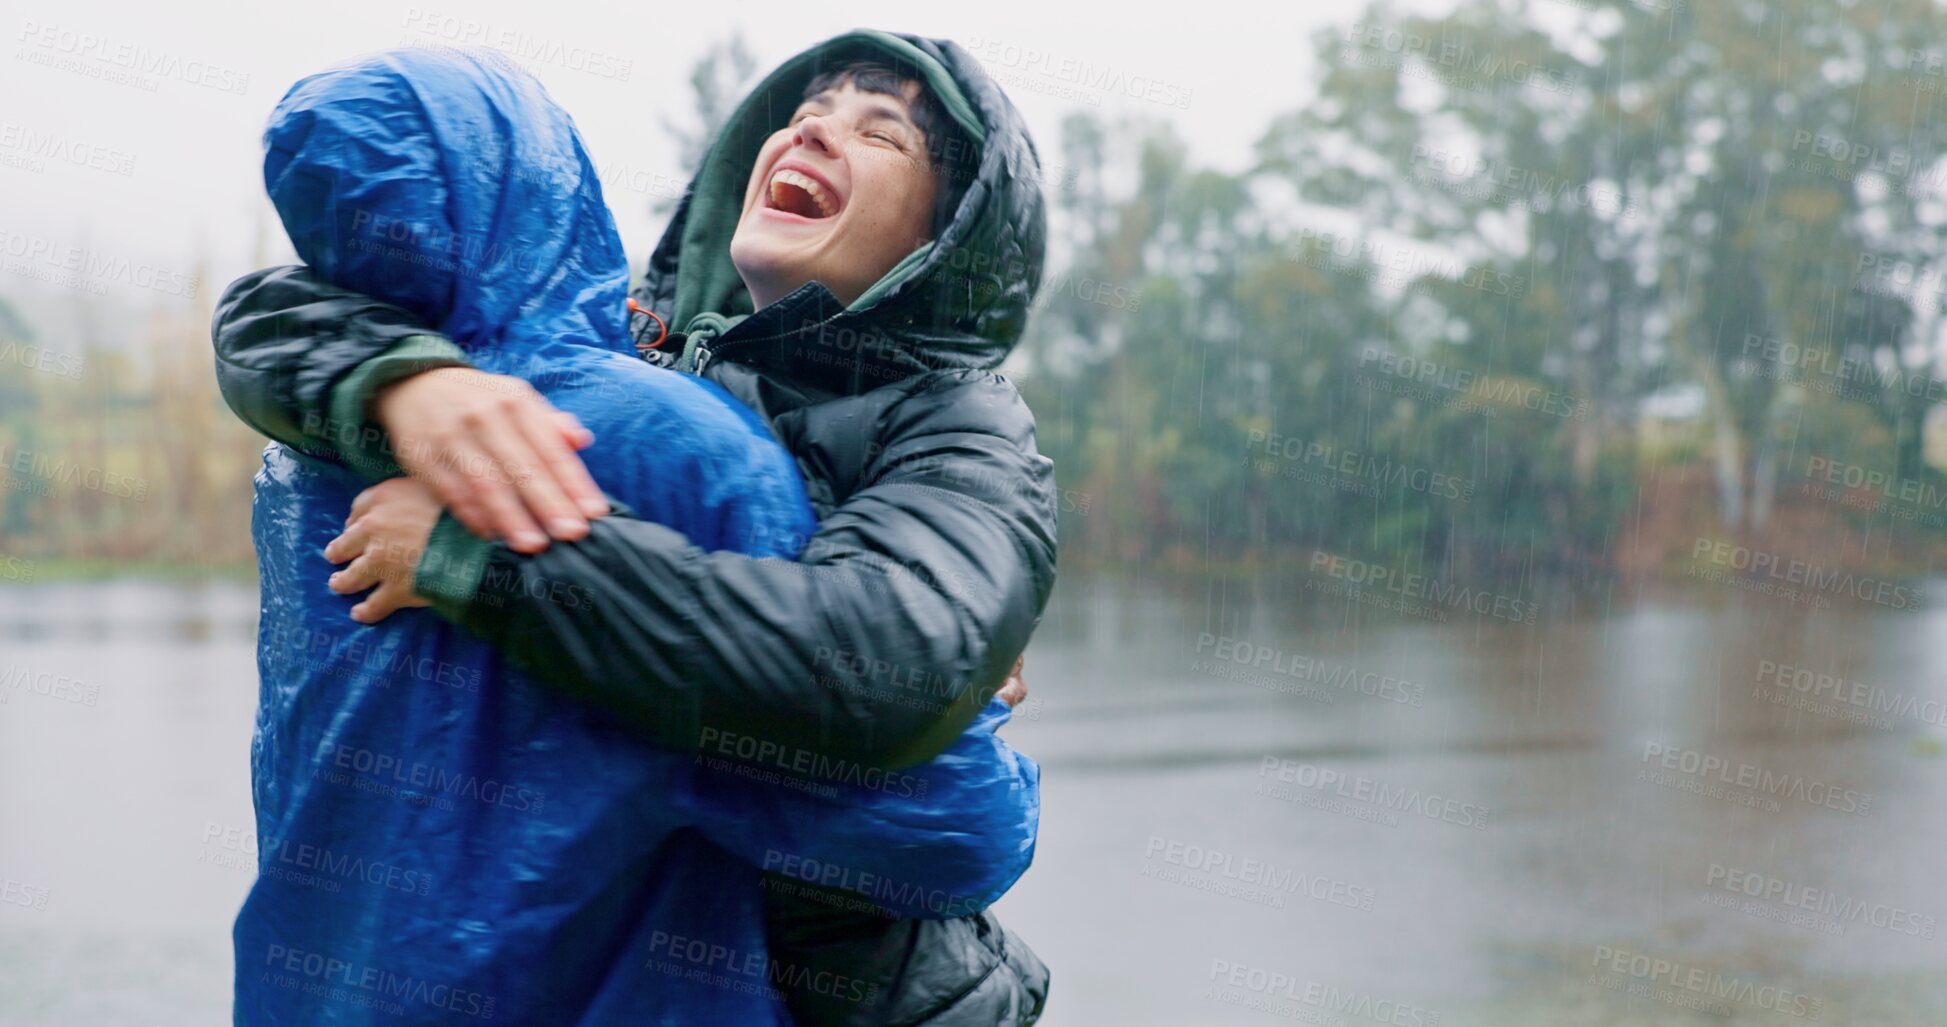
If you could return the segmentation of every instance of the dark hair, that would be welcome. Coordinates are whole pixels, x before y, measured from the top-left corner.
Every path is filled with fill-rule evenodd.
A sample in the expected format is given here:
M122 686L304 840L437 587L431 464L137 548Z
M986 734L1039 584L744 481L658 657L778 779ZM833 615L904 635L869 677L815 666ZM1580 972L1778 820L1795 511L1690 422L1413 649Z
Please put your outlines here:
M916 72L911 73L879 61L858 60L818 73L805 88L801 102L849 83L859 91L904 98L908 83L918 87L908 105L912 121L924 138L928 162L939 184L931 231L936 240L952 220L977 164L971 144Z

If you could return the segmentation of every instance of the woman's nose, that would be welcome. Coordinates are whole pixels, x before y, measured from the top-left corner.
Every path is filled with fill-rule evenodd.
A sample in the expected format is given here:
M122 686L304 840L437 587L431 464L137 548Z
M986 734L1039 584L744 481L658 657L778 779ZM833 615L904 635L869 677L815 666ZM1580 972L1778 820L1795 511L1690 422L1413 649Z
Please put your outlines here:
M830 154L836 153L833 141L832 130L824 118L817 116L808 116L798 123L797 142L823 153Z

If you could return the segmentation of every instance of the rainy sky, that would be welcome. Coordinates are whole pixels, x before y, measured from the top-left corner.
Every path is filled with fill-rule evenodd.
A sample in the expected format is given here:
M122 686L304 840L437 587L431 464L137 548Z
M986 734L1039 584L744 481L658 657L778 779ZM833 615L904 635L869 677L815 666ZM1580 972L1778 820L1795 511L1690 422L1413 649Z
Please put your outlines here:
M742 30L761 72L818 40L861 25L950 38L978 52L1026 115L1044 151L1052 149L1062 116L1076 109L1169 121L1202 164L1236 169L1247 161L1257 132L1309 90L1307 35L1339 14L1331 4L1201 4L1174 23L1145 17L1051 17L1049 5L1026 0L960 5L890 3L685 5L529 4L496 0L458 5L351 2L297 5L235 5L221 18L126 0L83 0L73 3L8 3L4 60L0 60L0 151L23 159L0 163L0 228L189 272L197 254L207 252L218 284L248 270L255 253L282 260L286 253L261 189L259 134L270 109L295 79L355 54L397 46L490 45L516 56L573 115L610 179L609 194L626 246L638 259L654 244L652 203L685 180L661 116L687 117L691 66L706 45ZM23 167L56 136L63 151L90 154L81 169Z

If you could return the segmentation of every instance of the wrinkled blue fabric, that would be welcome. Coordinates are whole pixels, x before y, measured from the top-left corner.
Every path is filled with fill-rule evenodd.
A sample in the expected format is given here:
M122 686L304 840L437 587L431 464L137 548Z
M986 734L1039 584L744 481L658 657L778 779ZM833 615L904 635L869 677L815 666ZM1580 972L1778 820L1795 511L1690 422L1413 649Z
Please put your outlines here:
M489 645L418 609L363 628L347 616L354 599L331 593L323 552L365 482L344 468L272 444L256 481L253 532L261 569L260 705L252 753L260 874L234 926L238 1025L515 1023L525 1025L786 1024L764 947L759 867L853 891L897 916L954 917L981 908L1008 888L1030 862L1038 816L1038 768L994 736L1009 710L997 699L947 753L928 765L890 774L836 772L808 782L778 783L775 765L659 753L605 717L512 670ZM794 463L757 417L711 383L634 359L625 327L626 263L593 166L571 122L529 77L484 54L401 50L351 63L297 83L274 112L266 135L266 186L301 257L340 284L413 309L487 370L524 377L598 435L585 461L608 494L706 548L790 558L814 525Z

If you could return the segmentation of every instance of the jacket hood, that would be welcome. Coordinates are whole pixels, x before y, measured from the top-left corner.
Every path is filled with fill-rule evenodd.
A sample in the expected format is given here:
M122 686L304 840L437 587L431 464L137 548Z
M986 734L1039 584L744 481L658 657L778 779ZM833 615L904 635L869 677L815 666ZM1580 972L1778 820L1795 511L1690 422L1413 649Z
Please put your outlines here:
M723 337L719 352L749 343L771 343L774 361L782 358L777 342L811 333L852 340L817 355L823 374L803 352L780 371L830 379L833 364L847 365L851 380L882 384L887 379L942 368L997 367L1019 339L1041 278L1046 228L1037 154L1019 112L973 57L954 42L861 29L832 39L792 57L763 80L726 121L688 188L652 257L640 293L651 308L672 313L668 326L689 336ZM814 76L831 67L863 59L888 63L921 79L973 145L973 154L948 153L941 173L968 177L958 208L938 238L914 251L848 308L841 309L829 290L815 281L770 306L746 326L754 305L730 257L729 245L738 223L748 179L764 139L784 123Z
M266 131L265 186L300 257L331 282L405 308L470 351L529 350L544 340L581 342L633 354L627 332L627 262L594 166L572 121L531 76L490 51L402 49L360 58L298 81L275 108Z

